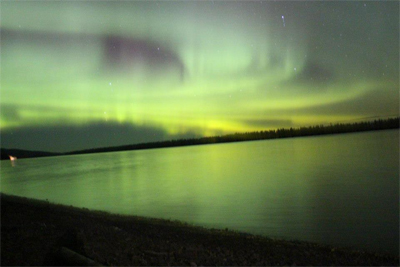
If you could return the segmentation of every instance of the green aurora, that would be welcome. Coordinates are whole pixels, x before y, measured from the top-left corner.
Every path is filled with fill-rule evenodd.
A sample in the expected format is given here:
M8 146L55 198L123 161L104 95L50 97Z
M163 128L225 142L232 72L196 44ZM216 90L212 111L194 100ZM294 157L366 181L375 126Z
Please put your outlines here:
M2 147L64 152L75 150L189 137L197 137L335 122L360 120L364 118L399 116L399 3L379 1L286 2L176 1L1 1L1 102L0 126Z

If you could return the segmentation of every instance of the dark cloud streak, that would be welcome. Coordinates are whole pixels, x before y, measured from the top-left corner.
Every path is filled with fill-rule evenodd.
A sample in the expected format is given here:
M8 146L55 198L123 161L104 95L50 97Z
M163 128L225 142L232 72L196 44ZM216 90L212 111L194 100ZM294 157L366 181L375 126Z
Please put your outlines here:
M114 36L108 36L104 38L106 65L109 66L110 70L134 70L136 65L147 65L154 71L162 71L166 69L175 69L179 75L180 80L183 80L185 72L185 68L184 64L178 55L172 50L168 48L163 44L161 44L147 40L132 39Z
M15 105L3 104L0 107L0 117L4 120L8 122L15 122L20 120L20 116L18 111L19 109L19 107Z
M114 72L127 72L133 76L138 67L145 67L151 73L150 76L157 77L157 73L162 73L166 71L174 71L180 81L183 81L185 74L185 65L177 53L162 42L158 43L150 40L116 36L97 34L74 33L49 32L18 30L2 29L1 34L2 40L2 45L7 45L12 46L13 44L28 43L44 48L43 51L47 48L56 48L65 53L81 53L80 49L99 45L103 47L104 59L103 65L105 73ZM41 56L46 57L45 53L37 56L39 61Z
M249 119L245 120L239 121L245 124L253 127L257 127L267 129L283 127L291 127L293 124L292 120L286 119L288 120L269 119Z
M311 90L321 89L321 86L314 86L317 84L322 85L320 84L326 85L335 81L336 77L333 70L329 69L318 63L308 61L301 71L288 82L291 83L305 83L310 85Z
M321 115L356 115L360 117L365 117L369 116L374 117L378 116L375 114L381 114L379 117L387 116L389 117L394 116L398 116L399 110L399 94L398 90L397 93L389 88L377 88L354 98L345 100L339 102L328 104L312 106L305 108L300 108L292 111L295 113L301 115L309 115L317 113ZM390 94L382 93L384 91L394 92ZM383 115L381 110L385 110L387 113Z
M32 150L39 150L53 152L67 152L76 150L87 149L109 146L118 146L163 140L173 138L160 128L144 126L137 126L129 124L109 123L99 122L82 125L66 125L34 127L20 127L16 129L7 129L1 130L1 143L3 148L12 148Z

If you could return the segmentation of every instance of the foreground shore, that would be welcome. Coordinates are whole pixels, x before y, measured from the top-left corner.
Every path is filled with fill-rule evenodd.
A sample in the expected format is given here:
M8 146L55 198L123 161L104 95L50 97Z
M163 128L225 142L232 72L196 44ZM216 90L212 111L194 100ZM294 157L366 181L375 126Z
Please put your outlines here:
M118 215L53 204L46 202L1 194L1 265L46 265L50 266L71 264L57 254L62 247L90 260L89 263L95 264L121 266L162 266L171 265L214 266L243 265L247 266L264 265L353 265L361 266L370 265L399 266L399 256L372 253L338 248L306 242L277 240L269 238L223 230L212 230L164 220Z

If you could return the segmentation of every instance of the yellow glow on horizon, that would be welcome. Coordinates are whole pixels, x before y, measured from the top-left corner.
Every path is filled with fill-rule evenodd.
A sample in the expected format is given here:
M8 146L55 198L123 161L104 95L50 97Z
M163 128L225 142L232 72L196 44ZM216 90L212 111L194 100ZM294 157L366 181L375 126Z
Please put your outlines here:
M276 3L230 2L209 3L205 2L64 2L2 2L1 77L1 97L0 130L29 127L47 127L61 125L81 126L98 124L128 125L135 129L145 127L162 132L167 136L181 136L190 135L203 136L263 130L348 120L369 116L384 116L398 113L399 97L397 45L393 50L391 29L399 25L375 12L358 14L364 19L352 22L349 29L362 29L351 36L341 28L336 28L337 19L328 17L331 27L320 26L314 19L315 9L330 12L320 3ZM338 6L345 17L351 14L339 2ZM380 19L373 28L370 24L377 15ZM284 11L287 22L283 26L281 16ZM305 16L298 16L298 9Z

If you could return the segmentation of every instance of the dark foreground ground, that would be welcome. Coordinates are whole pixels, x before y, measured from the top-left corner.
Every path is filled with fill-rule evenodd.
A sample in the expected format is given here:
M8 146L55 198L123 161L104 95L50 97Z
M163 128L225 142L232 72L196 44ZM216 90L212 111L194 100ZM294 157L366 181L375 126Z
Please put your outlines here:
M162 266L169 265L178 266L187 265L198 266L225 265L244 265L248 266L263 265L349 265L357 266L374 265L399 266L399 257L337 248L313 243L277 240L263 237L223 230L212 230L191 226L178 222L129 216L122 216L53 204L45 202L1 194L1 265L78 265L71 260L70 254L62 256L62 248L66 248L94 261L102 265L130 265Z

